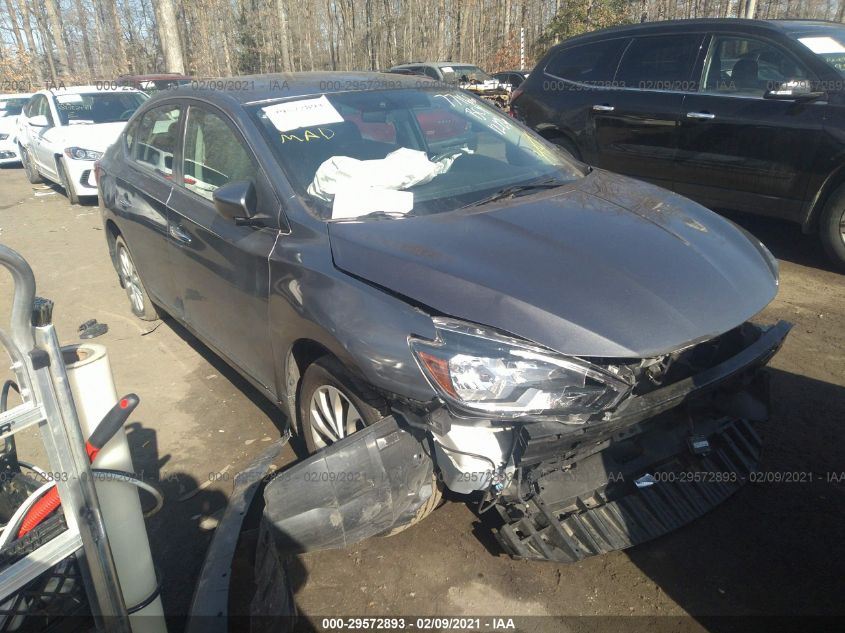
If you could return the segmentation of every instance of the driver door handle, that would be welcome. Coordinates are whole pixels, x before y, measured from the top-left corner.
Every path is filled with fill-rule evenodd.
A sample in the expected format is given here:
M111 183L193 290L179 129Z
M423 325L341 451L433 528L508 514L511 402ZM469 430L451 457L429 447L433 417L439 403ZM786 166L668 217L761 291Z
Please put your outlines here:
M711 113L707 112L687 112L686 117L690 119L703 120L711 120L715 119L715 115Z
M597 104L592 106L592 110L598 112L611 112L615 110L616 107L605 104Z
M169 228L169 234L177 241L183 244L190 244L192 241L192 239L188 232L180 225L176 224L177 225L171 224Z

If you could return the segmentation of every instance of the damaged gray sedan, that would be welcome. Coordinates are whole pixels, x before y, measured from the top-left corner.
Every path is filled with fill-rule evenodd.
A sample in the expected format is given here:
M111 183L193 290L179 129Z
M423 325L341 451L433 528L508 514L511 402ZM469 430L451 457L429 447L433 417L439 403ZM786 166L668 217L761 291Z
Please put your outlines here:
M401 75L311 73L243 78L230 88L180 87L144 104L97 168L109 250L134 314L149 320L166 311L197 335L285 412L313 455L274 477L264 488L264 517L280 544L292 551L346 546L367 537L395 532L422 519L436 506L443 488L469 496L493 521L502 548L515 557L570 561L651 540L700 516L736 491L758 464L761 442L753 426L769 415L764 367L788 334L788 323L765 326L750 321L776 296L778 264L761 242L697 204L654 186L584 166L497 110L463 92Z

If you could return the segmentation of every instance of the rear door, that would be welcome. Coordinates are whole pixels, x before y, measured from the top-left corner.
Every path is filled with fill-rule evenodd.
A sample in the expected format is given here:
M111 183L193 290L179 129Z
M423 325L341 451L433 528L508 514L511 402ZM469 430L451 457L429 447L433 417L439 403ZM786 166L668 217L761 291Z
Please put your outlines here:
M116 166L114 211L122 220L119 225L143 282L153 299L175 316L179 317L168 237L168 215L167 204L171 193L175 154L177 150L181 116L183 108L179 103L170 102L146 111L142 116L131 124L120 142L124 143L122 160L113 162Z
M687 96L684 106L675 175L675 189L711 207L733 209L795 219L800 216L815 155L824 131L824 118L828 106L824 99L805 103L765 99L765 91L788 79L815 79L811 72L786 48L777 42L758 36L726 34L713 36L704 67L700 91Z
M270 184L241 134L227 115L213 106L192 104L187 111L178 187L174 187L170 201L169 239L172 246L173 270L184 320L204 340L271 394L275 389L275 364L269 338L268 307L269 281L269 255L280 233L278 226L261 228L238 225L218 213L213 202L213 192L222 185L236 181L252 181L256 187L259 211L277 219L279 215L279 203Z
M592 106L607 102L607 94L612 92L612 81L622 53L631 40L627 37L562 46L549 57L542 71L530 79L531 85L518 101L517 115L544 136L553 140L560 134L575 145L585 162L599 166L594 134L591 128Z
M698 86L692 79L695 66L699 58L704 35L695 33L636 37L626 48L613 81L613 88L605 93L602 99L592 105L590 128L594 136L598 165L606 169L670 187L672 183L682 105L686 94Z

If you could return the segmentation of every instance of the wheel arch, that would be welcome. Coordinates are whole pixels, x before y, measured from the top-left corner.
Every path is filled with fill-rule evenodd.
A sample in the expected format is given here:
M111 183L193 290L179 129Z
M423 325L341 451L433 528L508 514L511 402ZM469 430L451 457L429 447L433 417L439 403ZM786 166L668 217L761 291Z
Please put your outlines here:
M298 432L301 428L298 413L298 399L302 378L308 366L321 357L328 355L334 357L342 364L348 368L348 364L325 345L315 340L307 338L300 338L292 344L286 356L284 371L284 387L286 411L292 426Z
M811 202L810 207L802 223L802 233L814 233L818 231L819 220L826 205L832 194L841 186L845 185L845 162L838 166L829 174Z
M115 246L117 237L123 236L113 219L109 218L105 222L106 239L111 262L117 271L116 252Z

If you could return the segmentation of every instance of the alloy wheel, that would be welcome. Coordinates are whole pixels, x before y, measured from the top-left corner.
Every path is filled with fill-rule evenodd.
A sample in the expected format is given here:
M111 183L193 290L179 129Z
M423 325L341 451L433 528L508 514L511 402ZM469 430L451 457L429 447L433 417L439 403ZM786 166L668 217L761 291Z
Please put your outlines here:
M120 247L118 254L120 277L134 310L138 314L143 314L145 306L143 294L139 277L127 249Z
M359 430L365 426L362 416L346 395L334 386L324 385L315 390L312 396L309 409L310 415L310 431L315 445L318 449L323 448Z

